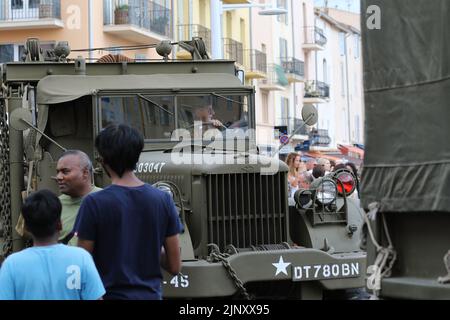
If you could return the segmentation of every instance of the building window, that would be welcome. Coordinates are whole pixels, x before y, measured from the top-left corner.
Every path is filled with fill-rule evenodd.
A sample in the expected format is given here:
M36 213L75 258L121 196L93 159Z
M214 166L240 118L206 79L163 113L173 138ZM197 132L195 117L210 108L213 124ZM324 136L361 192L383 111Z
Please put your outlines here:
M360 137L360 119L359 115L356 115L355 118L356 135L355 139L357 143L358 142L361 142Z
M269 108L268 106L269 98L267 93L263 93L261 97L262 99L262 122L264 123L268 123L269 121L269 117L268 112Z
M289 99L287 98L281 97L281 122L283 125L287 125L289 117Z
M14 45L10 44L6 45L0 45L0 63L4 63L16 61L15 58L14 49Z
M346 54L345 41L345 34L344 32L340 32L339 35L339 43L340 55L343 56Z
M287 0L278 0L277 3L277 7L283 9L288 9L287 4ZM281 14L280 16L279 14L277 18L279 22L284 23L287 25L288 23L287 14Z
M288 41L285 39L284 38L280 38L279 40L280 46L280 58L282 59L286 59L288 56Z
M360 40L359 35L355 34L354 38L355 42L355 44L354 55L355 59L358 59L360 55Z
M344 96L345 96L345 76L344 63L341 62L340 66L341 80L341 95Z
M25 46L21 44L2 44L4 45L0 45L0 63L14 62L23 61L22 58L24 58L25 54L24 55L25 47ZM51 50L55 48L55 44L56 43L53 42L49 43L40 43L40 47L41 47L44 53L44 56L47 50Z
M326 59L323 59L323 81L324 83L328 83L327 65L327 63Z

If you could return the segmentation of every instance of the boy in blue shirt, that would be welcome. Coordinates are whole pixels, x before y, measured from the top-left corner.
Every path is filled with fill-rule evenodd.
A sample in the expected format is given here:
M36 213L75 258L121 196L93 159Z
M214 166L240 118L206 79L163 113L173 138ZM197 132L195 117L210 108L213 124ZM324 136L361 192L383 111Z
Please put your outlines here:
M90 254L81 248L71 247L58 243L59 232L62 228L61 219L61 204L58 198L51 191L41 190L28 197L22 207L22 213L27 231L32 235L34 246L9 256L2 265L0 271L0 300L96 300L103 297L105 290Z
M96 136L95 145L101 158L100 162L113 183L103 190L86 196L81 205L74 230L78 237L78 245L91 252L106 289L105 300L127 299L138 300L158 300L162 298L161 287L162 278L161 267L173 274L177 274L181 268L180 250L178 234L183 230L176 208L168 193L159 190L141 181L133 172L143 149L144 141L140 132L128 125L109 125Z

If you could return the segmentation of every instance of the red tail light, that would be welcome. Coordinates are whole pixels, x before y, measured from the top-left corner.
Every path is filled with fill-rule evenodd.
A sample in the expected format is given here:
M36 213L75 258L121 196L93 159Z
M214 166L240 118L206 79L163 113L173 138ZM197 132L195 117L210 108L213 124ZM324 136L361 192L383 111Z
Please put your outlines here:
M356 182L353 176L350 172L344 171L340 172L339 171L335 177L337 181L337 188L338 192L341 196L345 194L347 196L351 195L354 191L356 187Z

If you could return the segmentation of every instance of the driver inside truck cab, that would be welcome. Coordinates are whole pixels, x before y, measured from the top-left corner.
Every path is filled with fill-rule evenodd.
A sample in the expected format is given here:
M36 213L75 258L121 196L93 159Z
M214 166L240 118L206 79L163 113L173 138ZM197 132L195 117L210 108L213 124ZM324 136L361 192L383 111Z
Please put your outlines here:
M201 124L204 130L206 126L206 129L217 128L219 129L224 126L220 120L214 119L215 113L214 109L211 103L207 103L207 104L196 108L194 111L195 118L194 121L201 122L203 123Z

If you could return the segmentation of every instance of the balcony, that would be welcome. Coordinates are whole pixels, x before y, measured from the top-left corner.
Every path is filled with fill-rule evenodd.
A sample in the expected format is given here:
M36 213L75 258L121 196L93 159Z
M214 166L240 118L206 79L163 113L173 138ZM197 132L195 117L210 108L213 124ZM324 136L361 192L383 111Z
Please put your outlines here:
M49 29L54 29L63 28L64 24L61 19L61 7L60 0L34 0L36 1L28 0L21 1L13 1L9 2L2 1L0 4L0 30Z
M246 79L265 79L267 76L267 55L259 50L244 50L244 62L246 73Z
M305 84L305 93L303 102L306 104L313 104L324 103L328 102L329 96L330 96L330 92L329 85L326 84L322 82L316 81L306 81Z
M283 67L289 82L289 83L304 82L304 74L305 76L304 67L304 62L299 60L295 58L281 58L281 64Z
M311 50L324 50L324 46L326 45L327 41L327 39L324 34L323 30L317 27L305 27L304 30L304 38L303 49L308 51Z
M302 119L296 118L282 118L277 122L279 122L281 126L287 126L287 133L289 136L293 134L295 130L299 128L300 127L302 127L296 134L292 136L291 141L296 140L303 141L308 140L309 136L308 128L304 125L304 121Z
M284 91L289 84L289 82L285 74L282 66L275 64L269 64L267 67L267 75L266 79L261 80L259 84L259 89L266 91Z
M331 141L328 130L320 129L313 129L309 134L310 145L316 147L327 147L330 145Z
M235 61L238 64L242 66L243 64L243 44L233 39L229 38L223 38L224 59L231 60Z
M162 40L166 40L172 37L171 23L172 13L170 9L148 0L130 0L125 5L123 0L104 0L104 32L140 44L147 44L150 42L158 42Z

